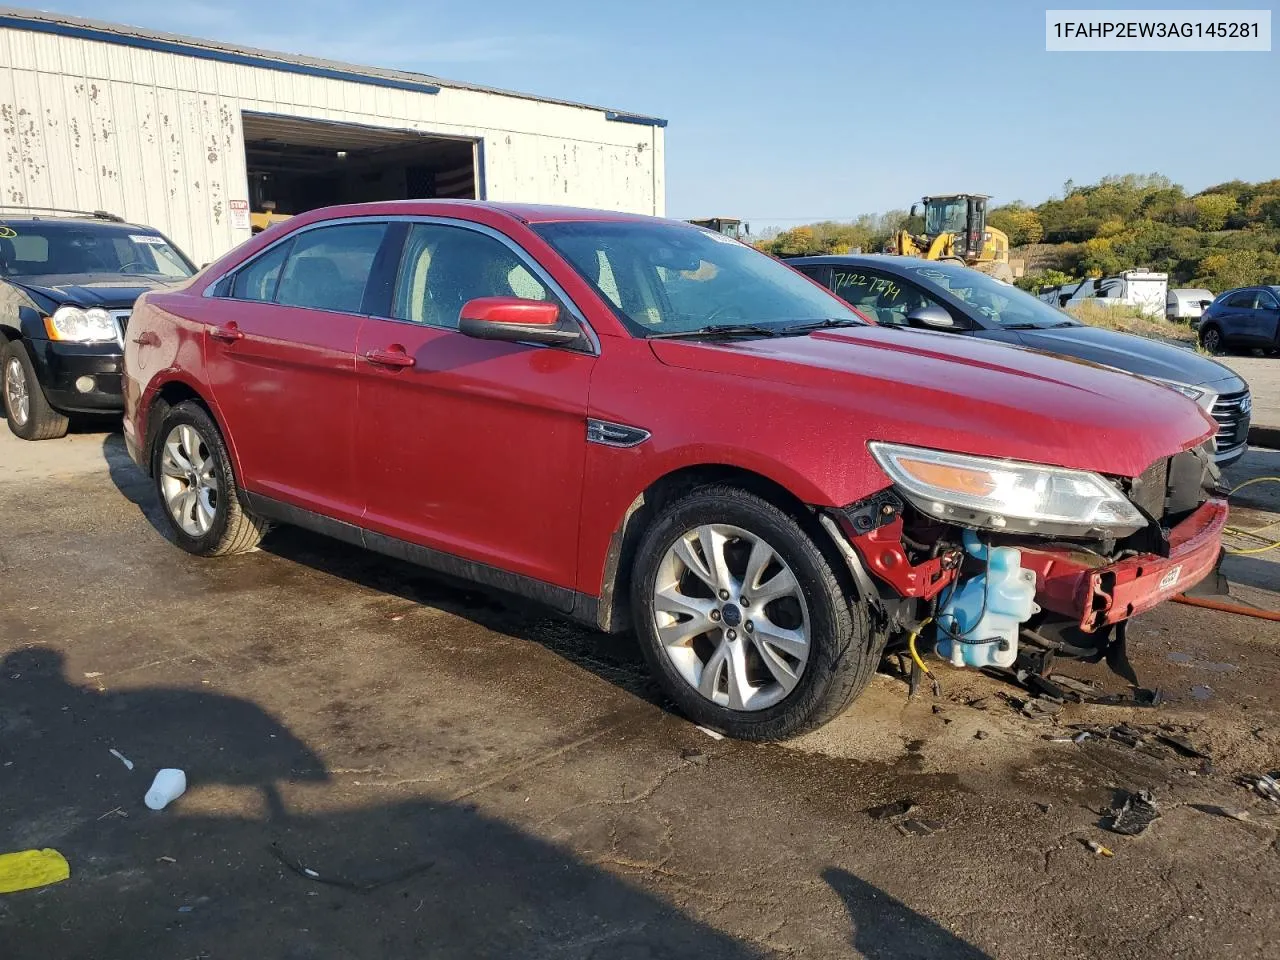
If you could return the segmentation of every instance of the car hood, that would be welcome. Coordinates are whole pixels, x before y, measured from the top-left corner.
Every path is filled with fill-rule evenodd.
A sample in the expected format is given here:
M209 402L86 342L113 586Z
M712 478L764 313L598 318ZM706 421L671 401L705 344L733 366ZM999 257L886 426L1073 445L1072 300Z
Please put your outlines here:
M1121 369L1138 375L1176 381L1194 386L1209 386L1219 393L1230 393L1245 389L1245 383L1229 368L1190 349L1126 333L1082 325L1069 327L1018 331L1019 337L1026 346Z
M8 278L11 283L60 305L69 304L84 307L100 307L110 309L122 309L131 307L140 295L151 290L172 288L187 283L186 279L167 280L158 278L105 273L98 274L51 275L22 278Z
M821 420L832 444L882 440L958 452L1051 464L1123 476L1137 476L1155 461L1206 441L1218 427L1197 405L1169 388L1088 363L1029 349L945 333L913 333L870 326L796 336L722 342L655 339L650 346L661 363L725 376L724 402L767 407L762 416L780 409L803 409ZM808 400L808 407L795 407L792 402Z

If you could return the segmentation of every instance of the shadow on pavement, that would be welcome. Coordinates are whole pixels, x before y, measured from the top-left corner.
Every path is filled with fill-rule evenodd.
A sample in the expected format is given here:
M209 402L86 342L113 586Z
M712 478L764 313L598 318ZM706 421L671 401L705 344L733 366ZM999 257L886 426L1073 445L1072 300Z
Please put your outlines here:
M963 941L935 922L923 916L880 889L839 868L830 868L823 873L823 878L844 902L853 926L851 944L865 960L989 960L989 955Z
M328 812L287 812L276 796L259 817L218 798L217 785L251 785L274 797L279 782L326 781L329 775L317 755L271 716L247 700L199 691L156 688L104 693L65 680L61 655L48 647L31 647L5 656L0 682L4 790L0 792L0 851L49 846L60 850L72 865L69 882L0 897L0 953L8 960L57 957L472 957L749 958L759 954L649 894L563 851L466 806L416 799ZM146 810L141 799L157 766L185 768L190 782L188 794L160 813ZM107 751L115 745L136 764L132 772Z
M540 644L556 654L647 701L670 708L667 699L650 675L632 635L613 636L574 624L527 600L490 591L371 551L350 547L333 539L298 528L276 526L260 545L263 551L323 573L421 605L433 607L467 619L487 629ZM121 434L104 437L103 452L111 480L123 496L136 505L157 533L173 542L151 479L129 458Z

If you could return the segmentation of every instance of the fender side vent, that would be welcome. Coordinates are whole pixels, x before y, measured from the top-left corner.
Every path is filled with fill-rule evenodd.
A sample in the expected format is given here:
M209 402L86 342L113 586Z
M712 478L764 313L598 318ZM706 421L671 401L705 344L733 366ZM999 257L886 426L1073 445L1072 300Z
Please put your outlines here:
M639 445L650 437L650 432L641 428L589 418L587 422L587 438L588 442L619 448L629 448Z

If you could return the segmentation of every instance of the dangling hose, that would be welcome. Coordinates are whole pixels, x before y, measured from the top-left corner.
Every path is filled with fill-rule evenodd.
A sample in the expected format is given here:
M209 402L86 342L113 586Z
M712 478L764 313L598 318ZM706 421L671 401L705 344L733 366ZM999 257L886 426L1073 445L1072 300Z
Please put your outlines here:
M929 677L935 698L941 696L941 684L931 672L918 653L916 646L916 641L920 633L933 621L934 617L928 616L908 635L907 645L909 653L914 664L923 674Z
M1251 530L1230 526L1225 527L1225 532L1235 535L1249 537L1263 542L1264 546L1244 549L1223 548L1230 554L1237 555L1254 555L1267 552L1280 546L1280 540L1273 540L1258 535L1261 531L1276 525L1279 521L1275 521ZM1229 492L1228 497L1232 496L1239 490L1258 482L1269 481L1280 483L1280 477L1270 476L1262 476L1249 479L1237 485Z

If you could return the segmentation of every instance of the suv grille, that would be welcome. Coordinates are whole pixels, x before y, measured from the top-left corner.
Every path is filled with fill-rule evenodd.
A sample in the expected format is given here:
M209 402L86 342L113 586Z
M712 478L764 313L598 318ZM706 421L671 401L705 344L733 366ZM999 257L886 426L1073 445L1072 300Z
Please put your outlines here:
M116 326L117 332L117 339L122 348L124 344L124 337L128 320L131 314L131 310L115 310L110 312Z
M1251 398L1248 390L1242 392L1222 395L1217 398L1210 414L1218 422L1219 428L1215 438L1218 452L1229 450L1246 442L1250 423Z

